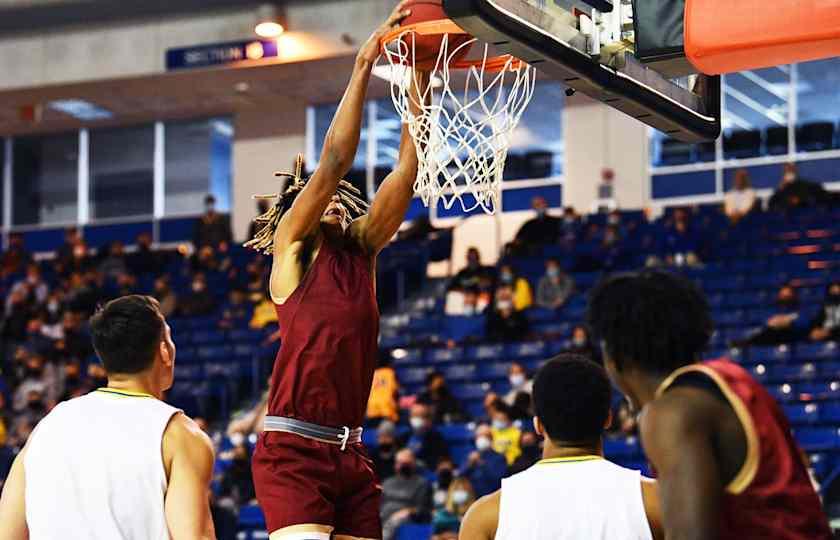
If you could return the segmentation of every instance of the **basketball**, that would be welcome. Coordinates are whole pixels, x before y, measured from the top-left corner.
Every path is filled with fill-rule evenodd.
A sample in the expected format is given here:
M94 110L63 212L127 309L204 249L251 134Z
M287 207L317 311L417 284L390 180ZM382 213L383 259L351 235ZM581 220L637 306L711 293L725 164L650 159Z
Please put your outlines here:
M434 68L438 58L444 36L440 35L431 35L427 36L416 34L412 36L405 36L403 39L410 51L413 45L415 52L415 67L421 70L430 70ZM412 13L402 21L402 26L431 21L449 19L443 8L441 0L416 0L409 3L404 7ZM459 47L473 38L467 34L450 34L448 38L449 42L448 49L450 55ZM472 47L468 45L459 50L450 60L456 62L464 58Z

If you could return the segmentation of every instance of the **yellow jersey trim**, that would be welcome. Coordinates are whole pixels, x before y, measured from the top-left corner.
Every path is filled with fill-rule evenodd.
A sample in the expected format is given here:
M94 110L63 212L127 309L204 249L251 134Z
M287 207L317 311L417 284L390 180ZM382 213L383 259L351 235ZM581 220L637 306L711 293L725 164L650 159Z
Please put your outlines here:
M592 455L584 455L580 456L563 457L555 458L550 458L541 460L536 463L539 465L564 463L581 462L599 460L603 460L604 458L600 456Z
M676 378L688 372L700 372L711 378L719 388L735 412L744 430L747 441L747 453L746 458L740 470L726 487L726 491L736 495L742 493L752 482L757 472L760 461L760 445L755 425L753 419L744 403L734 392L719 374L707 366L700 364L692 364L678 369L663 381L655 393L655 397L660 397L673 383Z
M134 397L151 398L155 397L146 393L129 391L125 390L121 390L110 388L105 387L96 389L95 391L118 396L127 397Z

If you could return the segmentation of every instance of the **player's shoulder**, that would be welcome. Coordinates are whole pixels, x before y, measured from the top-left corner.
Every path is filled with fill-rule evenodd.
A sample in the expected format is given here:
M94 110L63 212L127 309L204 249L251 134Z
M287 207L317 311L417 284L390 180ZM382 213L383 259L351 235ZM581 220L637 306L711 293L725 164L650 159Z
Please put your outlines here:
M164 432L163 442L164 446L164 450L169 450L173 453L184 450L197 453L213 453L213 445L209 436L199 427L197 423L179 410L170 419Z
M639 418L640 433L643 441L658 438L679 438L682 432L701 430L713 426L722 413L722 403L713 395L704 389L688 386L679 386L670 389L662 395L645 406Z
M460 537L479 540L482 539L489 539L494 537L498 528L501 503L502 491L499 490L480 498L471 505L465 516L462 524Z

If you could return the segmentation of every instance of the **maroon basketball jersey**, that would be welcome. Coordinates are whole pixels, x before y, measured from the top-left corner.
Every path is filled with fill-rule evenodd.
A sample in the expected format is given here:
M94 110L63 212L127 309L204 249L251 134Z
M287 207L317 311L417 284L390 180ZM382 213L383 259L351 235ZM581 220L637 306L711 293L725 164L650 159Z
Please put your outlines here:
M378 354L379 311L375 295L371 258L355 246L334 244L325 236L318 253L297 288L282 305L276 305L281 336L281 344L272 373L268 414L293 418L330 427L357 427L363 423Z
M832 536L821 503L811 483L799 448L792 435L788 421L772 396L742 367L726 359L719 359L686 366L674 372L660 387L659 394L668 388L680 375L700 372L713 380L736 413L745 431L747 442L747 456L742 468L726 487L721 512L720 540L829 540Z

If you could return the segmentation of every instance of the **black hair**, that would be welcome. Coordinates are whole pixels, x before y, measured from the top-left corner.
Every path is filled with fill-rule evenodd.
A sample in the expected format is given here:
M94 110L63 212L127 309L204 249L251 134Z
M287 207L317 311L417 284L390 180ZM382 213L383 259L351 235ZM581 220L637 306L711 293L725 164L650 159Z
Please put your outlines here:
M151 366L157 349L164 335L165 321L158 302L153 297L138 295L130 295L111 300L90 319L90 327L94 348L108 374L134 374L142 372Z
M533 391L534 413L539 419L547 435L552 441L579 444L595 443L600 439L610 412L612 393L612 387L604 369L582 355L570 354L562 354L550 360L540 368L534 380Z
M644 271L614 275L604 279L595 287L590 295L587 313L587 323L596 343L603 342L606 353L620 371L629 363L647 373L666 375L678 368L696 361L708 344L714 329L714 325L706 298L694 284L684 277L664 271Z
M214 195L210 194L209 194L205 197L204 202L206 204L214 204L216 203L216 199Z

